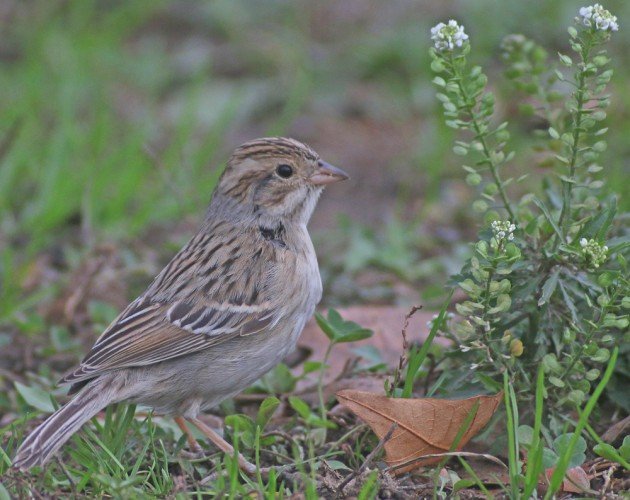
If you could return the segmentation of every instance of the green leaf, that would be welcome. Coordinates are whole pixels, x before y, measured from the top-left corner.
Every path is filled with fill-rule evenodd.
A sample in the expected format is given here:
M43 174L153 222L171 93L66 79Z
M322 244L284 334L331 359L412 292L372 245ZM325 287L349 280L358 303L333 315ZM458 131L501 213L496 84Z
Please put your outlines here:
M602 457L608 460L619 463L626 468L630 470L630 465L628 462L612 445L603 442L598 444L593 447L593 452ZM625 440L629 439L630 437L626 436Z
M538 302L538 306L544 305L550 298L554 292L557 286L560 269L556 268L549 277L543 285L542 290L541 296Z
M291 407L305 420L309 420L312 414L311 410L307 403L303 401L303 400L299 398L291 395L288 399Z
M295 387L297 380L293 375L288 367L284 363L280 363L262 377L259 384L263 390L269 393L291 393Z
M303 364L303 374L313 373L314 372L318 371L327 367L327 365L322 362L316 361L305 361Z
M521 443L527 446L531 445L533 441L534 430L531 426L527 425L521 425L518 427L517 434L519 443Z
M37 387L31 387L24 385L19 382L15 382L16 390L29 405L39 410L47 413L51 413L55 411L55 409L52 403L50 394Z
M545 204L537 197L533 197L532 200L537 207L543 212L543 214L552 227L557 236L560 238L560 241L565 241L560 230L550 213Z
M232 414L225 417L225 423L233 428L238 428L242 432L246 431L251 432L255 432L255 425L253 420L248 415L242 414Z
M577 389L575 389L570 391L567 397L567 399L573 403L573 404L578 405L582 404L584 402L586 395L584 391Z
M546 469L550 468L555 466L558 460L558 457L555 452L550 449L545 447L543 450L543 467Z
M567 307L568 308L572 318L575 323L579 323L579 314L576 306L572 298L565 287L562 282L559 282L559 286L563 297L564 302Z
M496 306L489 309L488 312L490 314L495 314L507 311L511 306L511 298L509 294L500 294L497 298L496 302Z
M476 377L484 386L488 391L493 392L499 392L503 387L501 383L484 374L477 372Z
M617 211L617 206L616 197L612 196L608 199L608 207L598 213L587 221L582 227L576 236L574 240L578 241L583 237L588 239L592 238L598 241L603 241L608 231L611 226Z
M591 358L594 361L602 363L607 361L610 357L610 352L608 349L604 348L599 348L596 352Z
M586 442L582 436L579 436L573 449L569 461L567 469L579 466L584 463L586 457L585 452L587 448ZM553 447L558 456L562 456L568 451L571 440L573 436L572 432L567 434L562 434L555 439L553 443Z
M570 57L559 52L558 51L558 55L560 60L562 64L568 67L572 66L573 62L571 58Z
M466 176L466 183L471 186L476 186L480 184L482 180L482 177L477 173L471 173Z
M337 339L337 343L343 343L354 342L362 340L369 338L373 335L373 331L369 329L361 329L354 331L344 335Z
M349 321L345 321L337 311L333 309L329 309L328 314L328 319L320 314L316 314L316 320L319 326L333 343L344 343L358 341L371 337L373 334L372 330L363 328L355 322Z
M337 460L325 460L325 463L333 470L344 470L351 471L352 469L342 462Z
M476 479L467 478L465 479L461 479L455 482L453 486L453 493L460 491L460 490L469 488L477 484Z
M555 354L551 353L547 353L549 354L544 355L541 361L544 369L545 373L561 373L562 367L558 361Z
M445 68L443 62L438 59L434 59L431 64L431 68L434 72L438 73L443 72Z
M232 414L225 417L225 424L233 429L238 431L240 441L248 448L252 448L254 446L255 438L255 423L249 416L242 414Z
M481 292L481 288L476 284L469 278L463 281L458 283L459 287L461 288L473 297L478 296Z
M331 341L335 341L336 333L334 329L331 324L327 321L325 317L319 313L315 313L315 318L317 323L320 328Z
M261 430L263 430L273 415L280 404L280 400L275 397L272 396L265 398L261 404L256 418L256 425L260 427Z

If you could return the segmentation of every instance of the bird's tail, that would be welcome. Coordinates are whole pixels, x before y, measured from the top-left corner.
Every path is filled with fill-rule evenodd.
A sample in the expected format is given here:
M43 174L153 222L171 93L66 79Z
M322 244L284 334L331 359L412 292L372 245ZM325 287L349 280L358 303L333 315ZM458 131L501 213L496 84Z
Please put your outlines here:
M34 430L23 442L19 448L13 461L13 466L18 469L25 470L45 464L51 457L82 425L98 413L103 408L122 399L119 391L111 376L104 375L89 383L68 403L56 411Z

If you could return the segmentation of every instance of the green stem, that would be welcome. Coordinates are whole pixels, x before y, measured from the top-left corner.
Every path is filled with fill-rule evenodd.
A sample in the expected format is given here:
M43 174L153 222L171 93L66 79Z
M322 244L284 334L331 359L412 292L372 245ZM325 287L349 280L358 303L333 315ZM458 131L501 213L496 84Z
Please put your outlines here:
M481 126L474 113L475 99L470 97L463 84L463 78L458 69L453 59L453 55L449 54L449 61L453 75L464 102L464 108L470 117L473 128L476 135L475 138L481 144L485 162L489 165L489 169L497 188L505 209L508 213L511 221L516 223L516 217L510 204L498 171L498 166L495 162L492 157L490 148L486 140L486 133L482 132Z
M326 420L326 411L324 399L323 394L323 384L324 376L326 369L327 362L334 344L333 342L330 342L328 346L323 359L322 366L319 373L317 387L318 398L319 400L320 412L322 420Z
M602 331L603 327L603 321L608 311L609 307L603 307L597 322L595 325L589 323L590 329L584 338L580 343L577 351L571 360L570 364L565 369L559 378L563 380L570 375L571 371L578 361L584 359L587 346L589 346L594 335ZM618 289L616 289L611 296L609 304L614 303L617 299L618 293Z
M581 53L582 67L579 72L577 85L576 98L576 110L573 122L573 129L571 149L571 155L569 163L569 180L562 180L563 194L563 198L561 210L558 221L558 225L561 229L563 236L566 242L571 212L572 191L579 152L579 143L581 136L581 131L582 119L585 112L584 106L585 102L586 84L586 68L591 48L590 43L584 43ZM556 249L559 243L559 238L555 238L553 249Z

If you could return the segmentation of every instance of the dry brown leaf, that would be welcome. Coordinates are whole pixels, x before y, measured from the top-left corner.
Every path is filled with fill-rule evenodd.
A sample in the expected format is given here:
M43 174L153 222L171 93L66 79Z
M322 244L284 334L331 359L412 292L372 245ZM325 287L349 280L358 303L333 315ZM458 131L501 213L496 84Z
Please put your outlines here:
M352 390L370 392L376 392L384 390L385 377L383 376L368 374L362 374L358 376L343 377L332 381L323 387L323 392L324 400L328 401L338 392L344 390ZM297 389L294 393L310 405L316 407L319 403L319 396L316 386L312 385L301 391Z
M590 480L584 469L580 466L576 466L566 471L562 486L561 491L569 493L581 493L590 492ZM550 480L555 469L553 466L545 471L547 478Z
M502 398L502 392L492 396L477 396L461 400L452 400L429 398L412 399L392 398L373 393L349 390L337 392L338 401L367 423L379 438L383 438L394 424L398 424L398 428L385 445L386 461L389 466L402 466L394 472L401 473L418 467L437 463L443 458L435 457L414 461L426 455L448 452L458 433L475 404L479 405L475 416L456 449L461 450L463 446L485 426L496 410Z
M382 356L384 362L391 366L396 365L403 350L401 332L405 318L410 308L394 306L354 306L337 310L346 321L353 321L364 327L374 331L374 335L370 338L357 342L335 345L327 364L331 367L325 373L325 384L341 376L348 360L358 356L352 351L357 347L365 345L371 345L376 347ZM313 318L307 323L297 345L308 350L310 354L307 358L312 361L322 361L329 341ZM407 329L407 338L410 343L421 343L427 338L429 331L426 323L434 317L434 313L420 310L413 315ZM447 345L446 339L438 337L433 341L437 344ZM301 373L302 368L299 364L294 371L297 376ZM299 389L304 389L309 383L304 382L299 385Z

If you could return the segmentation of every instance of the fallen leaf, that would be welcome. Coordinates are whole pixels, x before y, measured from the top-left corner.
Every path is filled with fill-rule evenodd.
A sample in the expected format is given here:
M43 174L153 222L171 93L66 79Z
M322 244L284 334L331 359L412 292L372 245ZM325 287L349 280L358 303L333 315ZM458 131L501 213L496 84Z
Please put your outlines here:
M456 450L461 450L466 443L484 427L496 410L502 398L502 392L492 396L477 396L461 400L453 400L429 398L410 399L392 398L369 392L342 390L336 395L339 402L368 424L380 439L385 436L394 423L399 427L385 444L386 462L390 467L402 466L394 470L396 474L408 471L418 467L438 463L443 457L432 457L425 460L415 460L424 456L439 453L449 452L458 433L474 406L478 405L477 411L469 427L460 440Z
M391 366L396 365L403 350L401 330L409 308L389 306L354 306L337 310L346 321L353 321L365 328L371 329L374 333L372 337L361 341L344 344L339 344L334 347L328 361L329 368L326 372L324 382L327 383L341 376L348 360L359 357L354 351L357 347L369 345L376 347L381 355L383 362ZM329 341L317 324L313 317L307 324L297 345L308 350L308 361L322 361ZM426 323L435 317L433 312L425 312L420 310L414 314L410 320L407 330L407 338L410 343L421 343L428 337L429 329ZM438 337L433 341L438 344L447 345L448 341L442 338ZM298 384L298 390L305 389L309 384L306 380ZM295 375L299 375L302 369L300 364L293 370Z
M568 493L581 493L590 492L590 480L587 474L581 466L576 466L566 471L561 490ZM546 470L545 473L548 479L551 479L555 468L553 467Z
M614 443L621 438L627 435L630 430L630 414L622 420L614 424L605 431L601 436L603 441L610 444Z
M386 378L384 376L361 374L361 376L357 376L343 377L337 380L334 380L324 386L323 391L324 400L328 401L338 392L344 390L352 390L370 392L377 392L383 390ZM316 387L310 386L304 390L295 392L299 397L312 406L317 406L319 403L319 395Z

